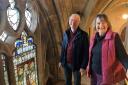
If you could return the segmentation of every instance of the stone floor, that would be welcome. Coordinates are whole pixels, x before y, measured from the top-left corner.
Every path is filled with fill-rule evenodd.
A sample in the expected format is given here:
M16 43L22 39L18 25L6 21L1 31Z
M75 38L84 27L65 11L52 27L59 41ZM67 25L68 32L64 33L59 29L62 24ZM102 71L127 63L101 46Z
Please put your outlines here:
M85 76L82 77L81 85L90 85L90 82L89 84L90 80ZM57 81L54 85L65 85L64 82L65 84L64 80L59 80L61 81Z
M85 76L82 77L81 85L90 85L90 79L89 79ZM53 85L65 85L64 82L65 84L64 80L61 80L57 82ZM124 83L124 81L121 82L116 84L117 85L128 85L128 82Z

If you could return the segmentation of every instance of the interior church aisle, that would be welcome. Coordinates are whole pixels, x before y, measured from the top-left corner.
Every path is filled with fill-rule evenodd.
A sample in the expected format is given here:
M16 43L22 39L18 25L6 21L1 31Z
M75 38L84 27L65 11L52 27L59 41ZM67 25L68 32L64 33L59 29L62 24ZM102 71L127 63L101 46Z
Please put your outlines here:
M90 85L90 79L88 78L84 75L82 78L81 85ZM57 82L53 85L65 85L65 84L64 80L61 80Z

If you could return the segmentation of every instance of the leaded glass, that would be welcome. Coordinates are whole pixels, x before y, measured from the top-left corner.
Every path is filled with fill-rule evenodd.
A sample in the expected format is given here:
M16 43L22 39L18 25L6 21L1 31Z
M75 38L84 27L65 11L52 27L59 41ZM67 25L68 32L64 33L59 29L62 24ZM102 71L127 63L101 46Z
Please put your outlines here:
M31 26L32 16L31 12L27 9L25 11L25 17L28 28L32 27Z
M17 85L38 85L38 79L37 72L36 57L36 47L34 43L33 44L33 39L30 35L29 37L25 31L23 31L20 38L18 38L15 42L15 48L13 60L15 72L16 82Z
M25 14L25 18L27 27L28 27L29 31L33 32L31 33L35 32L37 25L37 11L36 13L37 9L36 11L36 5L32 3L36 2L31 0L26 0Z
M20 15L18 10L17 9L16 7L15 9L15 1L13 0L9 0L9 4L11 5L7 8L7 15L8 21L10 25L13 29L13 30L17 30L20 20Z
M7 37L7 33L3 32L1 36L0 34L0 39L4 42Z

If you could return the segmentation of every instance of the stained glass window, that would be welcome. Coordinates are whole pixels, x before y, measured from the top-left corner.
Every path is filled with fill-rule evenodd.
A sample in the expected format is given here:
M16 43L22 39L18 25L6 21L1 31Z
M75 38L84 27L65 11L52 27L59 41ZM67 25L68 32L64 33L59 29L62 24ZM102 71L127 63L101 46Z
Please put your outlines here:
M5 60L6 62L5 57L6 59L5 55L1 54L1 56L3 67L4 75L5 85L9 85L9 81L8 77L7 66Z
M16 40L15 43L15 50L13 56L14 54L13 60L15 72L16 82L17 85L38 85L38 79L37 72L36 57L36 47L34 43L33 44L33 39L30 35L29 37L25 31L23 33L22 31L21 37Z
M8 21L10 25L13 29L14 30L16 31L18 27L20 20L20 16L19 12L15 6L15 1L13 0L9 0L9 4L11 5L7 8L7 13Z
M7 37L7 33L3 32L1 36L0 34L0 39L4 42Z

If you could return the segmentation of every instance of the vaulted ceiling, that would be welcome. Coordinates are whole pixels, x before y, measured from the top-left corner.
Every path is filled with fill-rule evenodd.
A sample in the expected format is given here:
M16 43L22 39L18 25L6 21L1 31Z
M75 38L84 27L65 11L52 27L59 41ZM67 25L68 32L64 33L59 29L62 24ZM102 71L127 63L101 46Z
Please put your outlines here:
M35 3L32 4L36 4L38 8L39 19L39 23L42 24L42 28L43 26L43 24L47 27L51 28L54 33L55 31L55 33L57 40L60 40L61 37L63 32L67 29L68 25L68 17L69 17L71 13L76 13L74 12L80 13L81 17L81 22L80 27L82 27L82 29L88 31L86 32L90 32L90 28L92 28L92 22L97 13L106 13L108 16L112 24L114 32L115 31L120 32L126 24L126 20L123 20L122 17L123 13L128 14L128 1L126 0L36 0L38 1L32 0L27 0ZM19 34L20 34L23 29L24 25L24 19L22 19L22 23L21 23L19 31L15 32L9 29L8 28L5 23L7 23L6 16L6 10L8 6L8 0L0 0L0 34L5 30L9 33L15 36ZM25 4L26 0L14 0L17 2L17 6L21 11L22 13L20 14L24 15Z

